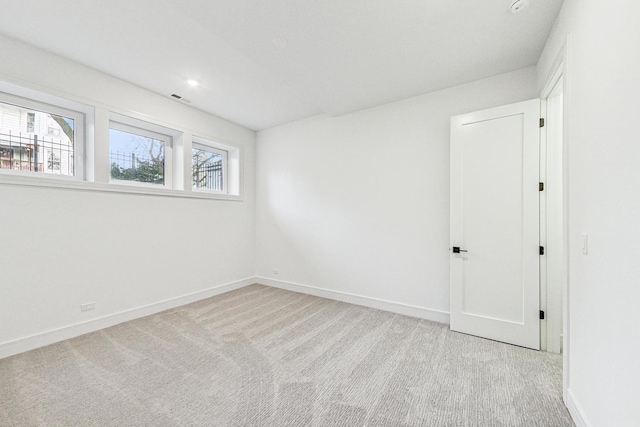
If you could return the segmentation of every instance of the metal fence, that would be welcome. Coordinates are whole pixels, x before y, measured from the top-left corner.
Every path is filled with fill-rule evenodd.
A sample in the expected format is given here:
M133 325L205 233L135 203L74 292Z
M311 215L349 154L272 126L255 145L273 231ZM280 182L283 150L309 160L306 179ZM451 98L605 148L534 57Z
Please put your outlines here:
M193 173L194 187L200 189L204 189L218 191L223 191L223 173L222 160L212 163L206 163L203 165L194 165Z
M115 152L111 151L109 155L110 164L115 164L123 169L136 169L143 164L150 164L154 162L151 158L136 156L135 153L131 153Z
M73 145L66 144L53 138L47 138L31 134L13 133L0 133L0 168L36 172L66 175L73 175L73 160L74 152ZM138 156L134 153L110 152L111 177L115 179L140 181L141 182L164 183L164 164L163 160ZM193 164L193 180L195 188L217 191L223 191L224 186L223 165L222 159L217 161Z
M0 133L0 169L7 169L65 175L73 175L74 167L73 159L74 153L73 145L52 138L48 138L37 135L7 132L9 133Z
M144 182L159 184L164 184L164 158L158 159L140 156L130 152L128 153L110 151L109 157L111 168L111 178L121 180Z

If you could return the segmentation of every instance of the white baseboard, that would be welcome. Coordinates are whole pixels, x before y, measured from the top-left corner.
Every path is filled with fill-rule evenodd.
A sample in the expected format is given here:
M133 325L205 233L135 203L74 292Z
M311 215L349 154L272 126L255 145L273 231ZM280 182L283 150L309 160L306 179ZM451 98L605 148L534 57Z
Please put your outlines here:
M577 427L592 427L591 423L587 419L581 406L576 399L571 389L567 389L567 399L565 403L568 410L573 420Z
M255 276L241 280L217 286L201 291L147 305L79 323L52 330L0 344L0 359L75 337L139 318L177 307L224 293L256 283Z
M310 286L266 278L258 276L255 281L260 284L292 291L316 296L349 303L378 309L419 318L447 324L450 323L448 312L415 306L374 298Z
M255 283L354 304L448 324L449 320L449 312L409 305L358 295L260 277L251 277L242 280L214 287L201 291L136 308L75 324L48 331L11 341L0 343L0 359L89 333L132 320L150 315L244 287Z

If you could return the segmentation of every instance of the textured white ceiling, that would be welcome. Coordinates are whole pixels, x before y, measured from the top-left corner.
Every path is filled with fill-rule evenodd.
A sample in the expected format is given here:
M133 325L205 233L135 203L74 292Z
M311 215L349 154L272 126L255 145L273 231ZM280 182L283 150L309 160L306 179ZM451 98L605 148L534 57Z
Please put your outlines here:
M254 129L262 129L321 113L339 115L536 64L563 0L531 0L531 7L517 14L509 13L510 0L133 0L19 0L0 0L0 33L36 46L167 96L175 92L190 100L193 106ZM186 82L189 77L199 80L202 86L191 88ZM277 47L272 41L277 38L287 40L286 48Z

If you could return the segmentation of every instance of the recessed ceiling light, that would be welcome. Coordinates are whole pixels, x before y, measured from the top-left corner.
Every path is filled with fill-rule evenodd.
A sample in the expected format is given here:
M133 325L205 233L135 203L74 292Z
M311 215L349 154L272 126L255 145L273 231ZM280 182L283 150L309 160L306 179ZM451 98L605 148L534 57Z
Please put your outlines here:
M272 44L276 47L280 49L283 49L287 47L288 43L286 39L282 38L275 38L272 40Z
M510 8L511 13L515 14L529 7L530 5L530 0L516 0L511 3Z
M190 86L195 87L199 85L199 82L195 80L191 79L190 79L188 80L187 81L187 82Z

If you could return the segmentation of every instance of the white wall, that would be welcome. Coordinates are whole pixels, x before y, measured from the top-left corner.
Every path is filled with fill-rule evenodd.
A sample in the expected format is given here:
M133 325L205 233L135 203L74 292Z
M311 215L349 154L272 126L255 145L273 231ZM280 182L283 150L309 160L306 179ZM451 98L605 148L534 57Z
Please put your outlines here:
M72 327L93 321L97 328L126 317L118 314L150 305L204 291L192 298L202 297L212 288L255 276L255 133L232 123L183 105L98 72L1 36L0 49L4 58L0 63L0 80L83 102L95 108L97 118L107 118L109 109L123 114L132 113L185 132L192 132L242 146L244 157L244 200L240 201L177 198L0 184L0 354L7 354L65 336L60 334L30 341L24 338L63 328L82 333L92 328ZM106 128L104 122L96 136L96 149L106 154ZM80 313L80 304L95 301L96 310ZM95 322L110 315L110 322Z
M569 310L569 380L568 405L578 419L578 425L629 427L640 425L640 311L637 306L640 299L640 244L640 167L640 26L638 22L640 3L635 1L565 0L557 26L549 40L539 63L539 87L543 84L568 37L570 41L565 97L569 170L570 305ZM589 254L581 253L581 233L589 234Z
M257 153L257 273L265 283L280 285L296 284L383 300L424 309L410 313L445 321L449 310L449 116L534 98L536 75L533 67L457 87L338 117L319 116L258 132Z
M0 62L0 79L91 104L101 111L112 109L149 116L160 122L245 145L244 202L185 199L0 185L0 347L16 340L251 277L254 273L254 248L258 276L364 296L444 312L448 311L448 243L449 116L536 97L565 41L570 34L565 116L568 130L570 199L570 351L569 402L580 423L596 426L633 426L640 417L640 332L639 287L640 183L640 25L640 4L630 0L565 0L559 21L545 49L536 70L527 69L340 117L318 116L258 133L256 220L254 216L254 133L238 126L1 36L0 49L7 60ZM587 256L580 253L580 233L589 233L590 251ZM95 300L97 310L80 314L79 304ZM253 241L257 223L257 249Z

